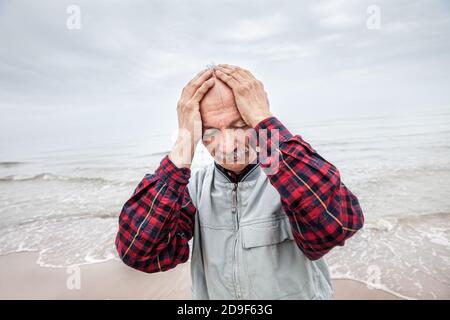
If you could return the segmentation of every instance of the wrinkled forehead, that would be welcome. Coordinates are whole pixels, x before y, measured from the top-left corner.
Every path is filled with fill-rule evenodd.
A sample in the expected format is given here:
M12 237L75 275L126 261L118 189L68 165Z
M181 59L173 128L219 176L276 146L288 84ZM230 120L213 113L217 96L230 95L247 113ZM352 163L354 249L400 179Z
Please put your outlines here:
M215 84L204 97L200 103L200 111L204 128L205 127L209 127L221 129L226 128L238 122L242 119L236 105L235 99L232 90L223 82L216 78L215 80Z

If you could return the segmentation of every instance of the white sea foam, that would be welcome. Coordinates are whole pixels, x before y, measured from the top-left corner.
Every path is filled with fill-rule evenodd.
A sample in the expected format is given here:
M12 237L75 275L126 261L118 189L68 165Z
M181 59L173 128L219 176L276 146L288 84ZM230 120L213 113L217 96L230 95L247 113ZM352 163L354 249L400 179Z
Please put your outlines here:
M380 126L379 120L349 121L318 126L286 123L293 132L300 133L320 154L338 167L343 181L359 199L366 218L365 228L347 241L346 246L333 249L326 257L333 277L357 280L371 285L371 272L377 268L380 272L380 288L404 298L429 298L442 297L442 292L447 292L446 299L450 296L450 186L447 182L450 178L450 133L447 129L450 117L439 115L401 121L387 120ZM119 212L143 176L153 172L167 151L153 155L147 151L152 147L148 144L128 148L109 150L94 149L50 152L44 156L0 162L0 255L16 252L34 251L39 253L38 264L47 267L66 267L72 265L97 263L118 258L114 245ZM211 158L204 148L200 147L194 160L193 170L212 162ZM161 148L156 150L166 150L169 142L160 142Z

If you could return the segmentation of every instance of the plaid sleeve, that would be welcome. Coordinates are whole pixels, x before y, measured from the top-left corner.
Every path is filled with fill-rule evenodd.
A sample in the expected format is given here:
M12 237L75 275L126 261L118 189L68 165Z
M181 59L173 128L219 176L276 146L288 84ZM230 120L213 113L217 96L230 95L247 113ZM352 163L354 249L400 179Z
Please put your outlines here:
M153 175L147 174L138 185L131 197L124 205L119 217L119 227L115 242L118 253L123 262L133 268L150 273L169 270L179 264L187 261L189 256L189 248L188 241L193 237L194 220L196 209L191 200L187 186L190 176L190 168L177 168L166 155Z
M282 206L289 218L295 241L302 252L311 260L319 259L337 245L344 245L345 240L349 238L364 225L364 217L358 199L341 181L338 169L319 155L311 146L298 135L293 136L283 124L276 117L270 117L261 121L255 128L260 150L265 156L260 156L261 167L266 173L271 183L278 191L281 197ZM269 167L273 168L276 163L276 170L266 171Z

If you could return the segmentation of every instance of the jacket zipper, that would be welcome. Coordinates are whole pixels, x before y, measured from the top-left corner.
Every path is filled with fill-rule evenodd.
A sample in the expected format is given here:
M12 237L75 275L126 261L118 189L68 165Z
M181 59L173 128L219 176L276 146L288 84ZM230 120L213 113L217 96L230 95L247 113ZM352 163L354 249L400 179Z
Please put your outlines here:
M236 220L236 234L234 242L234 251L233 253L234 257L233 270L235 292L237 299L240 299L240 291L237 287L238 285L237 278L238 280L237 259L237 249L236 251L237 246L238 236L239 224L239 220L237 206L237 195L238 185L239 184L235 183L234 184L232 192L232 214L235 214Z
M233 187L232 194L232 212L234 215L235 213L237 218L237 193L238 184L236 183L235 182ZM236 222L238 221L236 217ZM238 225L237 226L238 228Z
M237 208L237 200L238 182L233 184L232 195L232 214L237 216L235 217L236 225L236 235L234 240L233 257L234 260L233 265L233 276L235 295L237 299L241 299L240 287L238 290L238 285L237 278L238 280L237 259L237 249L236 251L238 239L239 223L239 214ZM219 170L220 173L230 182L232 182L224 173ZM253 168L250 172L246 174L244 178L240 181L246 180L244 179L255 169Z

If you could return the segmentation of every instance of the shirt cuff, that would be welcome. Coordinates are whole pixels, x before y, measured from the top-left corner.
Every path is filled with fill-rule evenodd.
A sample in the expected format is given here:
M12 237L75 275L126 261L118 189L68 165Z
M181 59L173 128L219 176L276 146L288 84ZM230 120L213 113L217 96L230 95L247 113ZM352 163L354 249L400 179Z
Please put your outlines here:
M280 120L273 116L271 116L259 122L255 127L256 134L256 138L259 139L260 135L265 135L263 136L267 137L269 141L275 131L278 130L279 138L279 142L283 142L288 140L292 138L293 136L286 127L282 124Z
M271 166L277 163L277 157L281 156L277 151L283 152L285 154L298 156L299 154L303 154L307 150L311 153L317 153L306 141L304 141L300 135L292 135L290 131L282 124L280 120L273 116L263 120L255 126L255 133L250 140L251 146L256 148L258 152L258 160L263 168Z
M162 160L158 168L155 173L163 179L167 181L173 181L184 185L188 184L191 174L191 170L188 168L178 168L170 159L167 154Z

